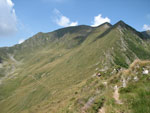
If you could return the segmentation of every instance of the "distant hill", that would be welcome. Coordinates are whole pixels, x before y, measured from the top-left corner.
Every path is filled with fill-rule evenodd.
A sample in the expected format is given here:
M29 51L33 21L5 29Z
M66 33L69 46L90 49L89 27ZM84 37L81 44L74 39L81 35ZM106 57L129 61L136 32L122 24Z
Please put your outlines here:
M150 39L150 30L145 31L141 32L147 39Z
M97 27L94 27L83 25L59 29L48 33L39 32L25 41L21 44L18 44L11 47L6 47L0 48L0 113L104 113L104 111L110 113L111 111L115 113L118 112L129 113L141 113L140 109L146 113L150 112L149 107L149 100L144 100L145 103L143 108L139 108L139 112L136 109L135 105L142 106L138 102L143 102L139 99L148 97L148 90L144 89L142 91L140 84L145 88L149 88L149 84L144 82L144 81L148 82L149 72L145 78L143 72L145 70L150 70L149 64L150 56L150 47L149 40L144 40L149 38L149 31L145 32L139 32L122 21L120 21L113 25L105 23ZM135 70L132 66L137 60L140 64ZM141 93L131 86L133 84L139 90L143 93ZM134 99L133 95L138 98L139 100ZM138 79L135 83L134 76L136 80L136 75ZM131 94L128 94L128 89ZM146 94L142 94L146 92Z

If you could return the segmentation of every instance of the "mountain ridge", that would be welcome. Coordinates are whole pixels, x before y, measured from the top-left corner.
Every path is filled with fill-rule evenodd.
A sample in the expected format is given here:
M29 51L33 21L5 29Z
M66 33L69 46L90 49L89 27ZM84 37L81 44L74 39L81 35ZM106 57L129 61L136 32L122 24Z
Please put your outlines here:
M8 55L3 51L6 51L11 54L17 53L17 51L22 51L21 53L25 51L33 51L39 48L39 49L42 48L46 47L49 43L55 46L58 45L55 43L60 43L60 41L58 40L66 40L66 42L65 45L62 45L63 47L70 43L73 43L66 48L68 48L77 46L83 43L89 35L96 31L99 32L101 31L102 33L94 39L95 38L91 39L94 40L89 43L91 43L106 35L111 31L114 29L118 28L119 30L124 29L130 30L131 31L143 39L147 39L148 38L141 33L137 31L133 28L121 20L116 23L117 24L111 25L111 24L107 22L102 24L102 25L95 27L88 26L86 25L82 25L70 27L62 28L57 30L51 31L53 32L44 33L40 32L36 34L30 38L26 40L21 44L17 44L11 47L8 47L0 48L1 54L5 55L4 56L8 57ZM72 36L75 38L70 38L68 37L67 41L66 38L67 37L63 35L74 35L74 33L75 33L79 34L76 36ZM103 29L102 32L100 29ZM53 48L52 45L51 48ZM3 59L2 57L1 59Z
M90 29L94 28L92 29L96 28L106 25L110 26L111 27L117 27L119 25L124 26L122 27L127 26L138 32L138 31L133 28L125 23L125 22L121 20L119 21L113 25L107 22L104 23L96 27L89 26L87 25L83 25L73 26L62 28L49 32L45 33L43 32L39 32L31 37L29 39L33 37L36 37L43 34L49 34L54 32L58 32L63 30L67 30L65 31L70 32L68 31L70 28L73 29L74 32L76 32L74 30L80 28L80 27L83 28L92 28ZM5 47L0 47L1 48L8 48L12 47L16 45L22 45L22 43L20 44L16 44L12 46L8 47L7 46ZM145 32L147 31L142 31Z

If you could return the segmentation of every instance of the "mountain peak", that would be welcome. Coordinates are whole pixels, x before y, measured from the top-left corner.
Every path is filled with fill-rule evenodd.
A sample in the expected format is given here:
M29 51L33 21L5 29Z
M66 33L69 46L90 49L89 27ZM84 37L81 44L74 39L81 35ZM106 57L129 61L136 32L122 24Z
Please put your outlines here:
M136 30L124 22L125 21L120 20L120 21L116 23L113 27L116 28L116 27L120 29L120 28L125 29L132 30L130 31L137 32Z
M125 24L126 23L122 20L118 21L117 23L121 24Z
M108 22L106 22L96 27L107 26L111 27L112 25Z
M121 20L114 25L115 26L119 26L123 27L128 26L124 21Z

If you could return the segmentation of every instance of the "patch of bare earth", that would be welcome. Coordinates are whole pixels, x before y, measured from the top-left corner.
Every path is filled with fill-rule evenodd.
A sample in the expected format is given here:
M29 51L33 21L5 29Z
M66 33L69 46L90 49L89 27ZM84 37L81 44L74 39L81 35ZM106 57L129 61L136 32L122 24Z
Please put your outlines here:
M117 104L122 104L121 100L119 98L120 94L119 96L119 89L117 85L114 87L115 92L114 90L113 96Z
M81 113L88 113L86 112L89 107L93 104L95 98L93 97L91 97L88 101L83 107L81 110Z
M99 109L98 113L105 113L105 108L103 107L100 109Z

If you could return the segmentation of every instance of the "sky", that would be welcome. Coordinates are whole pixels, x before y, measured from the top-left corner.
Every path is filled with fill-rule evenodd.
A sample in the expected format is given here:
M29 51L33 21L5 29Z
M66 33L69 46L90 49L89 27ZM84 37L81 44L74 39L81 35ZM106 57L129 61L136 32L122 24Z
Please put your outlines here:
M8 46L12 46L16 44L20 44L37 33L40 32L50 32L64 27L82 25L87 25L95 27L105 22L110 22L108 23L114 24L120 20L122 20L139 31L150 30L150 0L0 0L0 47Z

